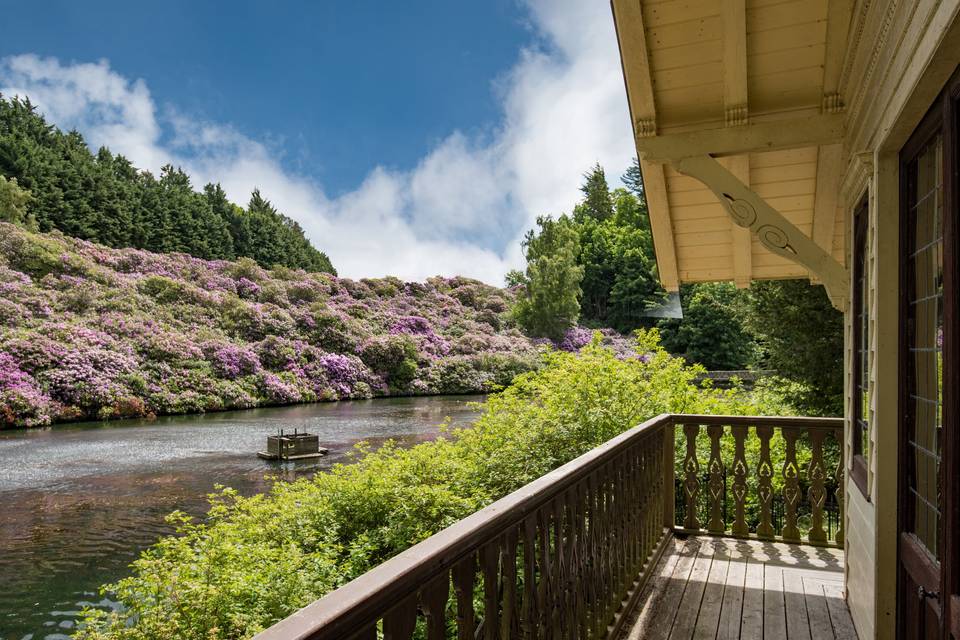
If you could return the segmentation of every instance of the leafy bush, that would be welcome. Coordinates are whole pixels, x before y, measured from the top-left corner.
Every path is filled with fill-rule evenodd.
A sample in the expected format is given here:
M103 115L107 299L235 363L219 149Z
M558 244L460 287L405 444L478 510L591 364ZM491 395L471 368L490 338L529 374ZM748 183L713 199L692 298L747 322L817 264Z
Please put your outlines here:
M210 513L203 523L194 523L180 513L172 516L179 530L142 554L133 565L133 575L107 587L125 607L119 611L86 611L77 637L83 640L184 638L202 640L248 637L430 535L644 420L663 412L759 413L766 411L735 391L703 391L694 382L701 369L688 366L659 347L655 332L640 335L638 352L626 360L601 345L600 335L578 353L550 352L544 369L519 375L512 386L488 399L482 414L473 428L453 430L436 440L405 449L389 444L374 452L360 446L355 464L340 465L311 479L276 483L269 494L244 499L227 488L212 496Z

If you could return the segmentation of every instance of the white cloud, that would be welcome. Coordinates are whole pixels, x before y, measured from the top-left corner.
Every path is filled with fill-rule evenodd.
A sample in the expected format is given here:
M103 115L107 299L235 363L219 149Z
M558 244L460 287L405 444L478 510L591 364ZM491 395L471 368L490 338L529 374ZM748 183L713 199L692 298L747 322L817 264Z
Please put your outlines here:
M528 0L531 23L545 45L524 49L511 71L497 82L504 120L492 135L474 139L454 130L410 170L395 173L376 166L356 189L332 199L310 178L285 170L264 144L243 135L228 125L201 121L171 109L159 109L143 80L130 80L113 71L107 62L65 64L56 59L24 55L0 59L0 91L5 95L27 95L55 124L80 130L94 148L103 144L131 159L138 166L156 171L168 161L181 166L200 184L218 180L233 200L244 204L254 186L302 226L315 245L328 253L342 275L356 277L394 274L411 280L437 274L467 274L499 285L506 271L522 264L519 240L538 214L567 212L577 200L581 173L598 160L612 179L626 167L633 152L627 108L610 9L589 0Z

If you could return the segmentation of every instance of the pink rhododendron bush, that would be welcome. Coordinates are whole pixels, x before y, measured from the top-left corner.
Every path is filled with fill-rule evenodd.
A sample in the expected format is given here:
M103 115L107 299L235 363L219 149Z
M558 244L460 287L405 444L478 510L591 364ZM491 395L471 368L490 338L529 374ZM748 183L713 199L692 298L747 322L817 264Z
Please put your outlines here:
M352 280L284 268L265 270L252 261L207 261L180 254L158 254L132 249L112 249L57 234L34 234L0 222L0 427L42 425L62 420L134 417L388 395L484 392L509 383L516 374L539 367L541 346L521 334L510 317L513 293L466 278L433 278L423 283L404 282L396 278ZM561 348L576 349L588 341L582 330L574 329ZM606 341L628 352L623 339L610 333Z

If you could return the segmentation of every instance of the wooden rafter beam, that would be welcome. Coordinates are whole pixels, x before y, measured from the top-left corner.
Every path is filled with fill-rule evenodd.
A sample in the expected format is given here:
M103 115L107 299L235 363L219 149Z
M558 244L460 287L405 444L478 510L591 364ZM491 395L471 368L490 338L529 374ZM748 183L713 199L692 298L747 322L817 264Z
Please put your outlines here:
M812 238L815 243L826 252L832 254L835 227L840 187L840 178L843 172L842 161L842 145L837 144L821 146L818 150L818 157L814 204ZM811 274L813 280L817 279L816 274Z
M721 12L723 47L723 70L725 125L731 126L748 124L748 103L747 63L746 42L746 21L745 0L722 0Z
M739 225L731 217L732 261L732 269L734 276L734 283L739 288L749 287L752 275L752 243L750 230ZM731 156L721 159L721 163L726 169L746 186L750 187L750 163L748 154L739 156Z
M641 3L637 0L612 0L612 5L628 99L635 136L640 137L656 135L657 129L657 119L652 79Z
M836 112L842 110L844 106L840 90L840 84L844 60L847 48L849 28L853 13L854 0L831 0L828 5L827 28L823 78L823 103L822 108L824 112Z
M678 291L680 283L673 228L670 213L667 188L663 165L647 163L641 160L641 170L653 237L654 246L661 283L667 291Z
M840 310L845 310L848 296L849 275L846 269L829 254L729 171L716 159L707 155L680 158L671 163L675 169L704 183L716 196L728 214L739 226L746 227L756 234L761 243L772 252L804 266L816 275L824 285L833 305Z
M840 112L803 117L760 122L737 127L725 127L646 137L637 137L636 146L642 157L650 162L669 162L684 158L706 155L734 155L780 149L822 145L840 142L845 130L845 115Z

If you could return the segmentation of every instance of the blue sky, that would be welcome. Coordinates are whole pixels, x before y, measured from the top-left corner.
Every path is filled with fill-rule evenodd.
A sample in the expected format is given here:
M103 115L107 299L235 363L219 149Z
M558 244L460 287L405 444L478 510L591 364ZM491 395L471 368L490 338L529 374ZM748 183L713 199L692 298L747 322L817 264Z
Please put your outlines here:
M513 0L435 1L418 3L355 1L305 2L288 11L277 11L275 3L251 2L214 3L206 2L152 4L132 2L62 2L26 4L21 11L6 12L0 27L0 55L27 53L58 58L63 62L108 60L117 74L146 80L156 101L211 120L230 123L246 135L272 141L286 167L321 179L334 196L357 185L377 161L389 167L410 167L451 130L483 131L496 124L502 113L491 84L516 62L520 48L535 38L524 8Z
M316 245L329 253L343 274L354 277L392 273L411 278L460 272L497 283L508 268L520 265L519 239L537 214L567 211L576 200L580 174L597 160L615 177L630 160L629 123L609 7L593 0L521 0L374 2L357 0L349 2L166 2L162 6L125 2L51 2L8 9L0 26L0 92L28 94L55 123L81 130L93 145L105 144L153 171L168 160L182 165L200 181L217 180L241 203L255 186L301 223Z

